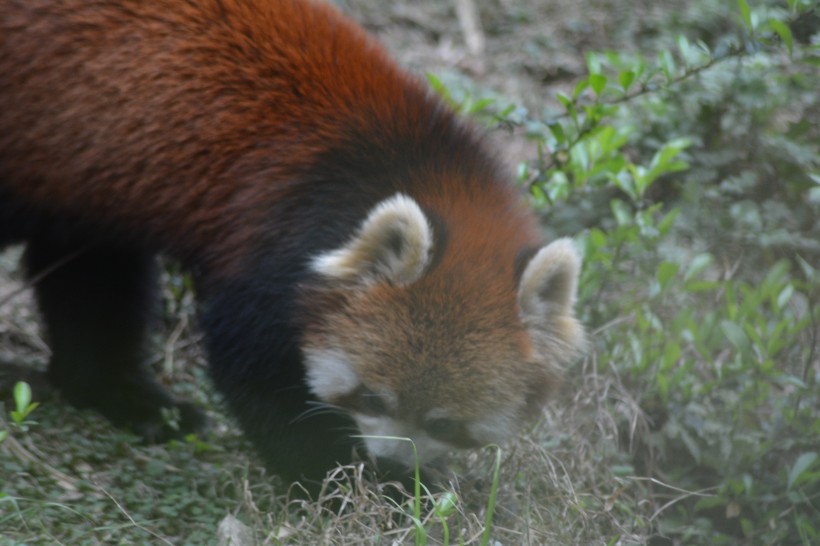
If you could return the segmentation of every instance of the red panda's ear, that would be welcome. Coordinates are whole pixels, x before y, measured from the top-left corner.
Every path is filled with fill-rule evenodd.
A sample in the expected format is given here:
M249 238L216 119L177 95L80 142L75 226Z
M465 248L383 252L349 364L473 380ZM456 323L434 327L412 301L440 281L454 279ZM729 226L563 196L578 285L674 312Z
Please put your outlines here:
M312 270L329 279L344 282L364 283L383 281L404 285L412 283L422 275L430 260L433 241L432 229L423 211L413 199L403 194L397 194L375 205L352 239L339 248L316 256L311 262Z
M564 238L555 241L538 251L526 267L521 277L518 292L519 305L526 321L532 326L540 330L546 330L554 341L559 342L568 347L579 347L583 342L582 329L575 319L574 307L581 264L581 260L574 244L570 239Z

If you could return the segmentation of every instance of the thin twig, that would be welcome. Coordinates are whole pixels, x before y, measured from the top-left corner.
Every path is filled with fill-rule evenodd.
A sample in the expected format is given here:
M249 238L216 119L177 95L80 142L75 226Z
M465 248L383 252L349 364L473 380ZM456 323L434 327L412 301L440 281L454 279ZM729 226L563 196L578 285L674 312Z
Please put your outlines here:
M131 523L135 527L145 532L158 539L169 546L173 546L173 543L166 539L166 538L138 523L134 519L117 500L114 496L109 493L105 488L101 486L96 487L105 494L115 505L118 509Z
M16 297L30 289L44 278L65 265L87 251L93 245L89 244L76 251L63 257L24 282L22 286L3 296L0 300L0 309Z
M478 11L473 0L455 0L456 14L463 32L468 50L474 56L479 58L483 56L485 45L485 36L481 24Z
M612 106L624 103L650 93L670 88L720 63L733 58L741 57L748 54L741 48L734 48L721 57L713 57L703 64L687 70L682 74L669 80L664 84L645 82L634 92L628 93L614 99L596 102L595 104L606 106ZM598 125L589 123L587 118L578 128L577 134L567 144L565 148L559 151L569 151ZM543 173L564 162L556 160L554 152L549 154L549 162L540 167ZM567 110L550 118L550 122L565 119L571 116L571 112ZM541 179L537 175L525 185L529 189ZM577 105L577 101L573 101L573 106Z

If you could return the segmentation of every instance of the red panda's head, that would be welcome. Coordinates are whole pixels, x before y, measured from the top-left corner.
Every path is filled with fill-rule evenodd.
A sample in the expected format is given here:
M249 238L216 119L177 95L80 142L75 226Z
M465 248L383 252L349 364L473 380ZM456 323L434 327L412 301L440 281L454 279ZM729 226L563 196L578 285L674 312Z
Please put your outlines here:
M427 216L414 199L399 193L374 207L351 239L340 248L316 256L310 264L322 283L311 295L323 308L313 311L302 344L309 388L323 402L349 412L357 423L370 454L413 466L415 456L409 443L385 437L411 438L423 463L452 448L478 447L507 440L527 417L535 414L559 381L561 365L577 353L583 343L583 332L573 313L580 259L571 241L562 238L529 255L517 272L515 256L523 251L501 226L496 233L492 218L451 218L457 211L442 211L443 220L449 223L445 249L433 248L439 241ZM476 225L460 229L461 224L472 222Z

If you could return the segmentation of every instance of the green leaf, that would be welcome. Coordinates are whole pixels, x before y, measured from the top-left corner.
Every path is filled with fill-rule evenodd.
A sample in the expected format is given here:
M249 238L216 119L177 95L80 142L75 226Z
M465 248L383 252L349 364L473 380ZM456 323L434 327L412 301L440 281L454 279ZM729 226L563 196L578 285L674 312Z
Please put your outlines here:
M698 275L708 267L713 261L713 257L706 252L695 257L690 264L684 276L684 280L687 281Z
M25 382L17 382L14 388L14 396L17 412L22 415L25 415L28 408L31 402L32 394L30 386Z
M450 491L446 491L437 500L435 507L435 513L440 518L446 518L456 511L458 501L456 494Z
M568 113L571 117L576 126L578 125L577 116L577 111L575 105L571 99L565 95L561 93L557 93L556 97L562 104Z
M789 472L787 489L791 490L792 487L802 474L808 470L819 456L816 452L806 452L799 456Z
M621 226L627 226L633 224L633 217L632 212L628 206L622 201L618 199L613 199L610 204L611 209L618 225Z
M466 105L464 109L467 114L474 114L482 112L495 103L495 99L489 98L484 98L475 101Z
M572 96L573 100L577 100L577 99L589 85L590 83L589 79L581 79L576 85L573 91L573 95Z
M808 385L800 378L792 375L782 374L774 377L774 381L778 384L784 386L790 386L795 387L801 389L808 389Z
M719 326L726 337L739 351L744 352L749 348L749 340L742 327L728 320L722 320Z
M626 464L618 465L611 465L611 471L614 475L619 476L627 476L635 474L635 468L631 465Z
M505 119L511 116L518 108L515 104L510 104L501 111L498 113L498 117L504 119Z
M642 167L629 163L625 163L626 170L610 176L610 178L614 185L626 193L634 203L639 200L639 195L636 186L636 181L640 179L642 170Z
M599 74L601 71L601 60L597 53L592 52L588 52L586 56L586 61L588 72L591 74Z
M771 358L775 357L778 352L790 342L792 337L791 330L792 321L788 318L784 318L768 333L766 345L766 354Z
M460 111L460 104L455 99L450 91L439 78L431 73L427 73L426 76L428 82L435 92L439 94L445 102L458 111Z
M553 123L549 123L548 126L549 129L558 144L561 145L566 142L566 137L564 132L563 127L559 122L555 122Z
M688 67L691 61L692 57L692 49L691 45L685 35L678 35L676 41L682 58L686 67Z
M793 38L791 30L788 25L781 21L774 19L767 21L771 27L778 35L787 48L791 56L793 52Z
M537 208L541 208L547 205L550 201L547 195L544 191L538 184L530 186L530 192L533 198L534 203Z
M427 80L430 85L436 92L441 92L447 88L445 86L438 77L433 74L428 72L426 75Z
M717 281L688 281L685 287L687 292L692 293L704 292L711 291L716 289L722 285L722 283Z
M589 78L590 86L599 98L606 85L607 81L606 76L597 73L595 74L591 74Z
M607 244L607 240L606 236L603 231L597 228L592 228L589 233L589 240L596 249L605 247Z
M779 287L784 284L783 277L787 275L790 265L788 261L783 259L775 263L768 272L762 283L762 287L768 292L770 292L777 287Z
M496 448L496 457L493 472L493 477L484 521L485 527L481 541L481 546L488 546L489 540L492 527L492 521L493 515L496 505L497 492L500 478L501 456L501 449L497 446L491 446Z
M755 327L752 321L743 322L742 327L743 331L748 339L751 340L751 346L758 348L762 348L764 344L761 338L761 335ZM755 354L760 354L757 350ZM730 320L729 323L734 324Z
M704 41L699 39L695 44L700 53L705 54L707 58L711 59L713 56L711 48Z
M669 343L665 349L661 368L664 372L671 369L678 361L682 354L680 345L674 342Z
M726 282L724 294L725 302L725 309L729 319L734 320L736 319L738 306L737 305L737 297L735 288L735 284L731 282Z
M802 60L802 62L804 62L808 64L816 66L820 66L820 56L806 55Z
M818 270L813 267L800 255L796 255L797 260L807 281L812 282L816 279L820 279L820 275L819 277L817 271Z
M661 235L665 235L671 228L674 223L680 212L680 208L675 208L670 211L663 217L657 225L658 230Z
M702 459L702 453L696 441L689 433L686 429L682 428L680 430L680 437L686 447L690 453L697 463L700 463Z
M662 400L664 400L668 397L669 385L669 379L667 374L663 373L655 373L655 379L657 383L657 389L660 395Z
M0 430L0 443L2 443L8 436L8 431L4 430Z
M673 57L670 51L664 50L659 53L659 61L661 69L665 76L669 83L674 77L676 69L676 65Z
M671 159L675 157L684 150L692 145L692 141L687 138L678 138L667 143L654 155L652 162L653 165L663 165L668 164Z
M658 266L657 278L661 288L664 288L669 282L679 271L680 267L677 263L671 262L663 262Z
M794 288L792 284L787 284L779 294L776 301L778 310L782 310L791 299L794 292Z
M626 71L622 71L619 75L619 83L623 89L624 93L627 93L629 88L634 81L635 77L635 72L628 70Z
M742 19L745 25L749 31L753 31L751 16L750 8L746 0L737 0L738 5L740 10Z

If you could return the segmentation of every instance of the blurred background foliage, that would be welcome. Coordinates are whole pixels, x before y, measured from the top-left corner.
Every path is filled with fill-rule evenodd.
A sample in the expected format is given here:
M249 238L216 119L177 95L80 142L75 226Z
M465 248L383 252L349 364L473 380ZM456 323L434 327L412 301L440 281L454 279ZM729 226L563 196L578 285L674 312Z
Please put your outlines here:
M555 234L579 233L587 257L579 305L594 333L594 360L618 376L640 408L639 422L621 422L621 451L612 464L627 464L628 472L658 480L648 490L657 543L700 544L813 544L820 541L820 344L820 29L816 4L797 0L748 3L701 0L669 18L670 35L657 38L655 55L618 51L586 52L588 74L543 115L517 121L539 145L539 160L523 163L518 173Z

